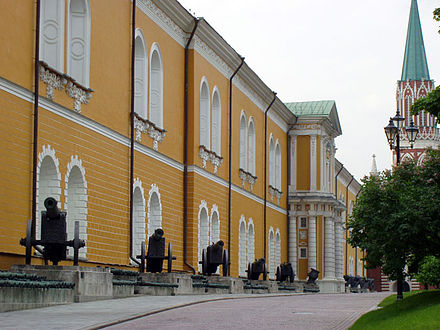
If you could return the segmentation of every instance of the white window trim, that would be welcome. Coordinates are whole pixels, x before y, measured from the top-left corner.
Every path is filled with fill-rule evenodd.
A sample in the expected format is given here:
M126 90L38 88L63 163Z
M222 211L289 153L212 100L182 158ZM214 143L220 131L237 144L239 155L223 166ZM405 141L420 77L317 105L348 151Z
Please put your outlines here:
M151 122L151 99L152 101L151 94L152 83L151 80L152 75L151 73L152 67L151 63L154 51L155 53L156 51L159 57L160 65L160 95L161 93L160 102L160 117L160 123L154 123L160 128L164 128L163 117L163 102L164 90L163 85L164 87L163 71L164 67L163 66L163 61L161 51L158 43L154 42L151 47L149 61L149 85L148 89L149 93L148 92L149 100L149 110L148 108L149 118Z

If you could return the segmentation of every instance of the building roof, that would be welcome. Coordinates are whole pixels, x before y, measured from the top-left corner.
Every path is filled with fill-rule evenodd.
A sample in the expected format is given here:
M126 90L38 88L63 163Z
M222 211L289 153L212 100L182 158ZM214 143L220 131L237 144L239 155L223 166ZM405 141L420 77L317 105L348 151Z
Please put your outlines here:
M420 79L430 80L426 56L420 20L417 2L417 0L412 0L408 26L407 36L405 50L402 73L401 79L402 81L411 80L422 80Z
M286 103L286 105L292 113L293 113L297 116L304 116L302 115L311 116L328 116L335 105L335 101L331 100L326 100L324 101L318 101L296 102Z
M290 111L298 118L305 117L315 117L328 118L333 129L335 129L339 136L342 132L341 128L335 101L333 100L325 100L321 101L294 102L292 102L285 104Z

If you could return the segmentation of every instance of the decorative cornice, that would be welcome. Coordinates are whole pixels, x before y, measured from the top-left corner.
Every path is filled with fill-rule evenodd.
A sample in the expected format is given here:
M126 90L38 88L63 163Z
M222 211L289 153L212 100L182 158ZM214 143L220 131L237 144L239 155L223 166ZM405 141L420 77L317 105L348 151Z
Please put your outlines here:
M244 189L246 180L248 182L249 182L251 191L253 190L253 186L256 182L257 181L257 177L252 175L251 173L246 171L241 168L239 170L239 176L242 181L242 188Z
M214 173L217 173L218 167L222 164L223 158L215 153L215 152L208 149L203 145L199 145L199 155L202 160L202 167L206 169L206 162L209 161L214 165Z
M148 120L144 119L135 113L134 116L134 124L136 132L136 141L140 143L141 141L141 133L145 133L148 132L148 134L153 140L153 149L158 152L158 143L162 141L166 134L166 130L158 127L152 122Z
M271 185L270 184L268 188L270 196L271 196L271 200L273 200L274 196L277 200L277 204L279 204L279 201L283 194L282 191L279 190Z

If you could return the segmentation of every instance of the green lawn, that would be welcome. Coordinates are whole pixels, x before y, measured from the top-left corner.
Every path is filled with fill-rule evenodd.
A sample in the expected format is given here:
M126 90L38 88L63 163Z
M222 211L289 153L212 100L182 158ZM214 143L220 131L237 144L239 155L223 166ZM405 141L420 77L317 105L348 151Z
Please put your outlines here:
M404 299L396 303L396 295L389 296L382 301L379 305L381 309L370 312L362 316L350 329L436 329L440 329L440 289L433 291L420 291L404 293Z

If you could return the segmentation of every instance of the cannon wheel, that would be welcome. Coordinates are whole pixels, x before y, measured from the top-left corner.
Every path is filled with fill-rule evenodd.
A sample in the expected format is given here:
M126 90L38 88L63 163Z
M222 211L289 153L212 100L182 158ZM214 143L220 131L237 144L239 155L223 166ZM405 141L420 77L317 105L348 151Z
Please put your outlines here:
M142 273L146 272L145 271L145 241L143 241L142 240L141 245L140 259L139 271Z
M266 281L267 279L267 271L266 262L264 265L263 276L263 280Z
M26 248L25 261L26 265L30 265L31 263L32 243L32 220L28 220L27 225L26 231L25 248Z
M252 263L248 263L247 274L247 278L250 279L251 279L252 267Z
M276 280L279 281L281 281L281 271L280 266L277 266L276 276Z
M78 266L78 256L81 243L79 236L79 221L75 221L74 226L74 238L73 242L74 256L74 261L73 265L76 266Z
M222 269L223 276L227 276L228 274L229 265L229 261L228 250L224 250L223 258Z
M172 251L172 246L171 242L169 242L168 249L168 263L167 267L168 273L171 273L172 269L172 262L173 258Z
M205 275L206 275L208 267L207 253L206 249L203 249L202 252L202 274Z

